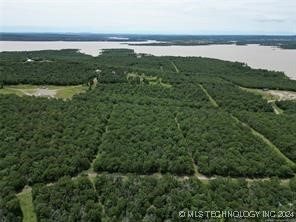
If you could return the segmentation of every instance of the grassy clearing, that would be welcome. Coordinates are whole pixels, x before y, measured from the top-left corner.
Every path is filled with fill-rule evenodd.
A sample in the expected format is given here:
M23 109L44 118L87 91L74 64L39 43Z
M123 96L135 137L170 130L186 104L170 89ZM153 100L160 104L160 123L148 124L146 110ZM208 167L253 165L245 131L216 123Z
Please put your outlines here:
M159 85L165 88L169 88L173 86L168 83L166 83L162 82L162 78L157 76L146 76L144 73L140 75L140 74L134 72L132 73L128 73L126 77L128 81L132 80L139 79L140 83L142 84L145 79L146 82L147 80L150 85Z
M23 91L17 89L5 87L6 88L0 89L0 94L4 94L2 95L9 94L14 94L20 96L26 95L22 92Z
M239 87L243 90L253 93L257 95L260 95L265 99L269 101L290 100L296 100L296 92L283 90L270 90L254 89L242 87Z
M278 96L271 94L267 91L261 90L263 89L255 89L240 87L241 89L255 94L258 95L262 96L263 98L269 101L279 100L280 98Z
M86 91L88 87L86 86L80 85L78 86L71 86L63 87L57 90L56 98L57 96L57 98L68 99L72 98L75 94L83 93L86 92Z
M25 84L20 84L18 85L14 85L4 86L4 88L11 88L15 89L28 90L33 90L38 88L42 86L33 85Z
M162 82L162 78L159 78L159 83L162 87L167 88L171 88L172 86L172 85L168 83L164 83Z
M283 114L284 111L278 107L274 101L270 103L272 107L273 108L275 113L279 115L279 114Z
M288 100L292 100L296 99L296 92L292 92L283 90L269 90L265 91L261 89L255 89L240 87L243 90L262 96L262 98L268 101L271 105L273 109L276 114L282 114L284 111L277 106L275 102L275 101Z
M21 209L23 214L23 222L36 222L37 220L32 200L31 189L27 189L17 195L18 198L20 202Z
M88 87L83 85L71 86L59 86L51 85L47 86L27 85L12 85L10 86L6 86L2 89L0 89L0 94L14 94L19 96L30 95L36 95L37 91L41 89L41 90L45 88L49 91L54 92L53 98L69 99L73 97L73 95L85 92L86 91Z

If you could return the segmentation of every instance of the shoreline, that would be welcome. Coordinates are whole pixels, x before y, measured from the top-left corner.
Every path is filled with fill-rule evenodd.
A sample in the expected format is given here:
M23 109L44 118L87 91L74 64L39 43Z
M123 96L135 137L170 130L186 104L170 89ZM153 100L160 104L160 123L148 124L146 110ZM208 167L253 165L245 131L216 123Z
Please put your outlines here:
M289 79L296 80L296 63L294 62L296 59L296 49L282 49L277 47L254 44L243 45L227 44L193 45L195 46L188 45L184 46L179 45L161 46L146 46L142 44L145 43L153 44L157 42L151 40L144 42L110 41L0 41L0 52L7 51L29 51L50 50L73 49L77 49L82 53L98 57L103 49L109 49L122 48L133 49L137 53L150 54L156 56L169 56L192 57L201 57L217 59L233 62L238 62L245 63L252 68L259 69L264 69L272 71L284 72ZM139 43L136 45L130 45L135 43Z

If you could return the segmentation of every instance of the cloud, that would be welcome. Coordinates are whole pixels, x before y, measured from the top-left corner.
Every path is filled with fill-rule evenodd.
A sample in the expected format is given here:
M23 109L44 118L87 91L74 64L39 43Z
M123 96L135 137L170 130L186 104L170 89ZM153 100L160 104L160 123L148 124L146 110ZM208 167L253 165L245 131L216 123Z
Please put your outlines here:
M284 19L255 19L255 21L265 23L283 23L287 21Z
M294 23L296 12L296 0L290 0L210 0L101 0L0 0L0 24L1 30L9 30L46 31L61 30L73 32L119 32L146 33L201 34L219 33L236 34L247 33L254 34L259 33L295 33L296 28Z

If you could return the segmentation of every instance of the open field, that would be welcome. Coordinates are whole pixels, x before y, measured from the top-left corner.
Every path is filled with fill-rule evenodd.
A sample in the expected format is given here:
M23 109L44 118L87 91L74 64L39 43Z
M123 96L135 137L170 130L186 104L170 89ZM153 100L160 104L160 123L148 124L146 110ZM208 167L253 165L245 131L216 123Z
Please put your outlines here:
M23 95L30 96L42 97L55 98L68 99L72 98L75 94L83 93L87 90L87 86L80 85L74 86L60 86L46 85L42 86L32 85L24 85L20 84L22 85L12 85L6 86L2 89L0 89L0 94L15 94L19 96L25 96Z
M264 96L262 97L270 101L274 101L289 100L296 100L296 92L292 91L278 90L268 90L256 89L246 88L240 87L243 89L250 92L260 95Z

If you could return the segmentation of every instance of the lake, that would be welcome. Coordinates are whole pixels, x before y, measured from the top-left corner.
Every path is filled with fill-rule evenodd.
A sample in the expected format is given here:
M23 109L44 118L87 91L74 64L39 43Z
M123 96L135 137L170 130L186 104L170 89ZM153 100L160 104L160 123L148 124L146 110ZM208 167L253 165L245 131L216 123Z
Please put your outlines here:
M126 48L133 49L138 53L145 53L160 56L199 56L246 63L253 68L261 68L271 70L282 71L292 79L296 79L296 50L288 49L282 49L269 46L251 45L242 46L232 45L215 45L193 46L131 46L123 42L77 42L49 41L51 42L44 41L40 42L22 41L0 41L0 51L26 51L52 49L78 49L83 53L89 54L95 56L99 55L102 49L119 48Z

